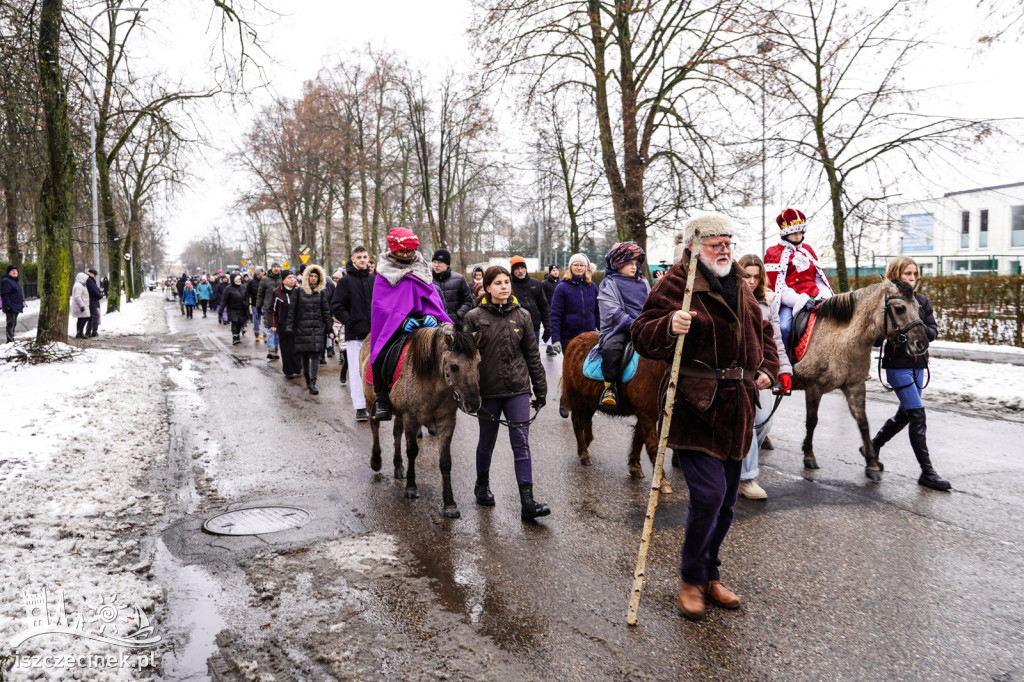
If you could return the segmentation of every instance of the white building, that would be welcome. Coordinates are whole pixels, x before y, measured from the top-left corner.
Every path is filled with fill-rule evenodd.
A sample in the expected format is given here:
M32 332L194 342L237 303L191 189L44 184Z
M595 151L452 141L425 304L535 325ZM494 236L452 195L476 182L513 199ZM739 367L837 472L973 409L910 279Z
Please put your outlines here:
M917 259L923 274L980 274L985 273L1020 274L1024 260L1024 182L946 193L942 197L894 205L891 209L891 219L902 227L900 253Z

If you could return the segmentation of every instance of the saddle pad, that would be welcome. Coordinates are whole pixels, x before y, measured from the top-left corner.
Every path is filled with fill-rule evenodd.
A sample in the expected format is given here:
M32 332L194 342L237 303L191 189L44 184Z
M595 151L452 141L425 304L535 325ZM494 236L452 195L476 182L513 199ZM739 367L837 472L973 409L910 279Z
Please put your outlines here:
M807 320L806 329L795 346L792 354L791 361L794 364L803 358L807 351L816 322L816 312L810 312Z
M601 356L596 345L595 345L588 354L583 367L584 376L593 380L604 381L604 376L602 372L602 365ZM628 356L623 364L623 367L620 379L621 383L626 383L632 379L635 375L638 367L639 357L630 344L627 350Z
M389 383L389 387L393 387L399 378L401 373L408 348L408 344L403 346L403 347L394 372L392 378ZM368 363L364 377L364 381L372 385L373 383L372 363ZM377 359L383 361L383 357Z

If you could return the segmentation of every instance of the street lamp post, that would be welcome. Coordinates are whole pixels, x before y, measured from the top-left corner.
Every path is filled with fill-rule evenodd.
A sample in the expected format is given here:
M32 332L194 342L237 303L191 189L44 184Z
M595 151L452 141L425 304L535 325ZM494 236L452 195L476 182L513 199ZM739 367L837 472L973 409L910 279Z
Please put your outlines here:
M91 123L90 130L92 216L93 256L96 269L100 269L99 248L98 190L98 177L96 128L98 123L93 78L93 68L91 48L91 42L95 21L105 14L118 11L135 12L149 11L147 7L112 7L99 11L90 22L89 29L90 49L86 51L89 71L88 80L89 102ZM109 265L114 268L114 263ZM121 268L120 263L116 267Z
M773 46L770 40L764 40L757 45L757 51L762 57L762 95L761 120L762 124L761 151L761 186L762 192L761 196L762 212L761 245L761 253L764 254L766 250L766 232L767 228L766 215L766 70L766 56Z

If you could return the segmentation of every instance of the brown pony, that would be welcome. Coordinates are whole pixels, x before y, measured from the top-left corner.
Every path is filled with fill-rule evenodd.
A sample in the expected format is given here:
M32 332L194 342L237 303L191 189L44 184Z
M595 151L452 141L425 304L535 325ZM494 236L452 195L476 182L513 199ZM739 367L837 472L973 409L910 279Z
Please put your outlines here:
M865 407L866 381L870 374L872 347L883 339L905 343L911 354L923 354L928 348L927 334L920 320L918 303L909 284L887 280L858 290L840 294L828 299L819 306L816 323L805 357L794 365L793 388L805 390L806 410L806 434L802 449L805 469L819 469L813 450L813 437L821 395L838 388L845 396L851 413L857 422L863 442L861 451L866 461L865 474L873 481L880 481L883 468L873 447Z
M460 513L454 500L451 485L451 459L450 448L455 426L457 413L460 408L473 415L480 406L479 371L480 356L474 337L446 323L436 328L420 328L412 333L402 370L389 396L393 407L394 465L394 478L406 478L406 498L418 498L415 473L415 460L419 451L417 436L422 425L435 426L439 447L439 463L443 481L443 515L447 518L459 518ZM370 465L374 471L380 471L382 464L378 421L370 419L373 440ZM363 344L359 357L360 375L365 378L370 354L370 342ZM372 405L376 397L372 384L364 381L364 394L368 405ZM408 473L402 468L401 439L404 431L406 441L408 460Z
M632 380L621 385L619 392L619 406L616 412L600 406L600 395L603 389L603 382L586 377L583 373L583 365L590 350L597 344L598 332L587 332L576 337L563 352L561 407L571 413L572 422L577 441L578 457L582 465L591 465L591 458L588 447L593 440L592 417L598 410L614 416L637 416L628 461L628 469L632 477L637 479L645 477L640 460L640 450L645 446L653 466L657 453L659 416L661 412L660 398L662 381L670 366L662 361L640 357L637 372ZM668 477L663 474L660 484L661 494L673 493Z

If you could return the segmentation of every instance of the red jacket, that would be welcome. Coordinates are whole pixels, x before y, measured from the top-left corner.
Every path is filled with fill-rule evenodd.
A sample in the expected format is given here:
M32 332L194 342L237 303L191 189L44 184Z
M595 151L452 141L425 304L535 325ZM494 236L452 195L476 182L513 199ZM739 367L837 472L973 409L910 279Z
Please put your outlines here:
M769 283L773 290L778 292L783 288L778 280L778 274L784 270L786 274L784 280L785 286L800 294L805 294L813 298L820 293L816 280L819 275L827 282L827 278L819 266L816 254L809 245L801 244L793 250L788 250L784 244L776 244L767 250L764 257L765 268ZM803 251L809 263L802 271L793 262L799 251ZM788 256L785 263L780 262L788 251Z

